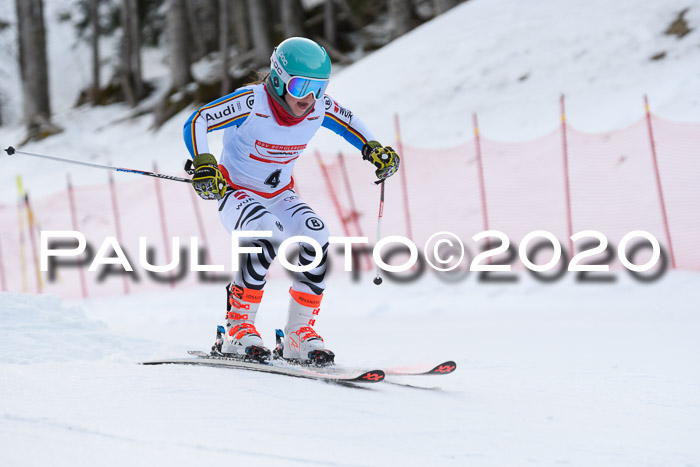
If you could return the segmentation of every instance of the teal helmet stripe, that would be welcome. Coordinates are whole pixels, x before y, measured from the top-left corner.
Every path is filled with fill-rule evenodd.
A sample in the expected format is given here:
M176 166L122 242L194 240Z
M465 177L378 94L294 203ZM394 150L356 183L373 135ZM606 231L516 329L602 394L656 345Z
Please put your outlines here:
M292 37L279 44L272 53L270 74L271 82L278 95L283 96L285 85L292 77L297 76L319 80L329 80L331 72L331 61L325 49L315 42L309 39L298 37Z

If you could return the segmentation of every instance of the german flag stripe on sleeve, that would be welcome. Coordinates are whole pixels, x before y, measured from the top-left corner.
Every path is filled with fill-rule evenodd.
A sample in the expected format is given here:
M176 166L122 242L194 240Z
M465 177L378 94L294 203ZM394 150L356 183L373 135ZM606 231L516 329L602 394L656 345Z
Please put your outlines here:
M203 112L221 105L223 105L236 99L253 93L253 90L243 90L245 91L235 92L229 95L214 101L201 108L193 114L188 123L190 124L190 135L194 155L198 154L198 150L196 140L196 122L201 116ZM237 116L226 121L207 128L207 132L221 128L231 123L235 123L236 120L247 117L249 113Z
M234 117L230 119L215 125L208 128L208 132L215 130L220 129L229 125L236 122L238 120L247 118L250 114L249 111L248 113L242 114Z
M349 132L360 140L363 145L367 142L366 138L351 126L339 119L334 115L332 113L326 112L325 117L332 120L343 127Z

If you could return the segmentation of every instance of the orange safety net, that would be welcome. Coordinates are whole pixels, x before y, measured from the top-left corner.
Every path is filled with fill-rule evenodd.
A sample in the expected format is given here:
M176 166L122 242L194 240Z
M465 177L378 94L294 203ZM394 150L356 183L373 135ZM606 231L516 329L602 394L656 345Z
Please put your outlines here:
M504 143L480 136L480 145L485 197L481 191L476 141L472 139L456 147L436 149L404 146L401 155L408 197L398 174L387 181L382 236L412 234L412 239L421 250L429 237L440 230L454 233L464 241L470 259L482 246L470 238L487 228L503 231L515 246L529 231L546 230L557 236L564 250L569 251L569 214L573 233L590 229L602 232L614 247L627 232L644 229L655 236L667 254L673 253L677 269L700 270L700 215L700 124L671 122L651 115L661 191L657 182L647 119L643 119L627 128L601 134L588 134L566 127L570 200L567 204L562 129L528 142ZM85 274L89 297L167 289L174 285L193 285L207 281L229 282L235 274L231 270L231 241L218 220L217 204L193 198L188 185L145 178L116 183L122 236L120 244L136 272L127 274L127 287L118 265ZM300 158L294 170L297 192L327 224L333 236L368 236L370 246L375 243L380 187L374 184L374 168L356 153L322 155L326 176L313 153ZM26 209L15 203L0 205L0 262L7 291L35 293L38 289ZM106 174L103 186L73 187L79 230L85 234L91 251L82 257L82 268L87 268L106 237L117 237L109 185ZM38 248L40 230L73 230L68 192L64 189L49 196L30 200L35 221L31 234ZM163 237L161 214L169 236L181 238L180 267L171 273L148 273L139 264L139 237L145 236L152 251L151 264L164 265L174 259L170 246ZM42 273L43 291L69 298L82 297L78 267L59 267L54 278ZM190 237L198 237L200 248L209 247L209 263L224 265L225 273L190 273ZM342 256L333 245L330 250L335 273L342 271ZM166 212L159 213L155 184L160 184ZM287 275L275 261L269 277L283 277ZM201 213L204 232L196 220L195 208ZM649 254L647 249L634 261L641 264ZM57 258L59 262L75 260L71 258ZM661 194L666 212L664 220ZM115 256L110 248L107 256Z

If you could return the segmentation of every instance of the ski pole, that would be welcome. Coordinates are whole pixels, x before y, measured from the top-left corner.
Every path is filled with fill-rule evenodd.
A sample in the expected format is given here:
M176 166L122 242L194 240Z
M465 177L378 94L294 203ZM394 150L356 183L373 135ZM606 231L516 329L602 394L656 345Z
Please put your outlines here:
M381 187L380 194L380 202L378 218L377 227L377 242L381 239L381 227L383 216L384 199L385 187L385 180L383 180L379 183ZM380 268L377 263L376 270L376 276L373 281L375 285L379 285L382 283L382 279L380 276Z
M170 180L188 183L192 180L184 178L142 170L123 168L113 166L68 159L52 156L30 153L16 150L11 146L4 150L10 156L15 154L19 154L73 164L96 168L111 170L119 172L124 172Z

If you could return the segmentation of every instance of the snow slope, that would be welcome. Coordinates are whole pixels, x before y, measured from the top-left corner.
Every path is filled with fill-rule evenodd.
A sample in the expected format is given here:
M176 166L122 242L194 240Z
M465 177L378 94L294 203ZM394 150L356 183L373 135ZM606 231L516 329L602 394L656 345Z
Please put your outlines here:
M88 319L80 306L64 306L59 298L49 295L28 295L0 293L0 307L3 325L0 331L0 351L3 363L14 364L31 364L40 359L47 363L74 361L93 361L133 351L138 342L109 334L105 323Z
M383 140L392 141L394 137L392 113L397 112L401 117L403 138L406 143L418 146L450 146L471 138L471 113L479 113L481 132L488 137L506 141L528 140L546 134L559 124L559 96L566 93L569 122L582 131L602 132L624 127L640 119L644 112L642 97L647 92L654 112L669 119L698 122L700 116L700 9L696 3L683 0L641 2L637 0L601 1L576 0L563 2L552 0L472 0L400 38L338 75L329 86L329 93L364 118ZM690 7L685 17L693 31L681 39L662 34L682 9ZM325 149L340 147L325 135L316 143ZM660 52L666 52L666 58L655 62L649 58Z
M244 462L248 465L545 465L696 465L700 455L695 438L700 422L700 357L697 274L675 274L650 287L623 280L617 285L581 286L568 282L547 288L523 278L518 286L477 285L472 278L458 287L427 279L416 287L331 284L318 328L346 364L395 365L455 358L459 370L451 376L401 379L410 387L383 383L365 390L242 371L172 366L142 367L134 363L149 358L181 355L186 347L207 348L221 315L219 288L82 303L85 314L49 298L1 294L3 316L0 391L0 464L9 466L58 465L202 465ZM286 291L282 284L270 284L257 329L268 339L283 320Z

